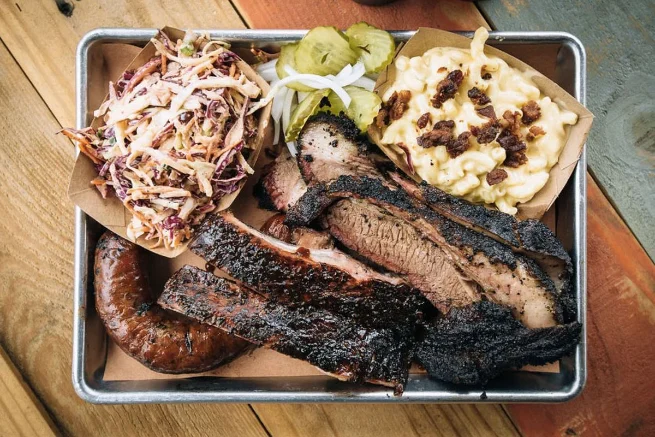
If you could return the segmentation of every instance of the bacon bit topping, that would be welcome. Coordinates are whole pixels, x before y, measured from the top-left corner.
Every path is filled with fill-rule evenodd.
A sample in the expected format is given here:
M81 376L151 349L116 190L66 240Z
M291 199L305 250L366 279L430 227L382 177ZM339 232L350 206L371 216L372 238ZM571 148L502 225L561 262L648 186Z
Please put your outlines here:
M453 120L442 120L435 124L432 131L426 133L417 138L418 145L424 148L429 148L442 145L447 146L453 139L452 129L454 128L455 124Z
M459 156L470 148L469 137L470 139L471 133L467 131L460 134L456 139L449 142L446 146L447 151L452 158Z
M505 160L503 164L508 167L516 168L523 164L527 163L528 159L524 151L519 151L521 152L516 152L508 153Z
M440 81L437 87L437 92L431 100L433 107L440 108L444 102L454 97L463 80L464 76L461 70L455 70L450 72L444 80Z
M491 101L489 97L482 91L476 87L472 87L468 92L468 96L473 103L480 106L489 104Z
M411 92L408 90L402 90L398 93L394 92L392 96L393 103L391 104L390 117L393 120L397 120L401 118L404 113L408 108L408 103L411 98Z
M437 71L438 73L442 73L448 70L447 69L446 67L440 67Z
M507 172L503 169L495 168L497 169L494 169L486 175L486 179L487 183L491 186L495 185L505 180L508 176Z
M389 111L383 106L382 106L378 113L378 114L375 119L375 123L378 128L382 129L388 125L389 121Z
M504 130L498 138L498 142L506 151L511 152L516 152L524 150L527 148L526 144L517 137L507 130Z
M417 121L417 126L421 129L425 128L430 121L431 117L430 113L425 112L427 113L422 114Z
M526 104L522 106L521 110L523 114L522 119L523 124L528 125L532 124L532 123L540 118L541 114L539 105L535 101L531 100L526 103Z
M478 114L484 117L489 118L496 121L497 117L495 111L492 105L490 105L477 109L476 111Z
M506 151L506 158L503 165L515 168L527 162L528 160L525 151L527 148L526 144L520 140L520 138L514 135L508 130L504 130L498 138L498 142Z
M528 141L532 141L536 138L540 136L544 135L547 133L539 126L532 126L529 128L529 132L526 136L526 140Z
M517 112L512 113L512 112L508 110L503 113L503 120L500 121L502 127L510 132L515 136L520 137L520 119L521 113Z
M468 131L461 133L456 139L451 130L456 126L453 120L442 120L435 124L432 131L424 134L417 138L417 142L421 147L426 148L441 146L445 146L449 155L454 158L460 155L470 148L469 139L472 133Z
M408 90L402 90L399 92L394 92L387 102L384 102L375 120L376 126L381 129L389 125L391 120L397 120L401 118L404 113L408 108L408 103L411 98L411 92Z
M500 126L498 121L494 118L485 124L479 127L475 126L471 127L471 133L476 137L479 144L488 144L494 141L500 131Z

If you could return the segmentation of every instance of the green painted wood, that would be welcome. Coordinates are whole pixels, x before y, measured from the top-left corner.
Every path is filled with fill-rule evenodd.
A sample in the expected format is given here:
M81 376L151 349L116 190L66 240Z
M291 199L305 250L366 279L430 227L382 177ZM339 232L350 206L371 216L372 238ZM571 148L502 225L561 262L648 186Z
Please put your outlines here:
M501 30L557 30L570 32L580 38L587 50L588 93L587 97L588 107L597 116L587 144L589 166L592 173L652 259L655 257L655 0L635 0L625 1L603 0L488 0L478 2L478 6L494 28Z

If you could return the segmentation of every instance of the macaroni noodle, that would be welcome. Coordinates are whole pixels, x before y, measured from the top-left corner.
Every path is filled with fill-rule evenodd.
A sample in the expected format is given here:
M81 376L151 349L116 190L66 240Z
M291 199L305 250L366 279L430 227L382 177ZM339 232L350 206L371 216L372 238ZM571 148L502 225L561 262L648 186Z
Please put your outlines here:
M513 214L517 212L516 204L529 201L547 182L550 170L557 162L568 137L568 126L577 123L577 115L560 107L548 97L542 94L530 77L530 72L522 72L511 67L501 59L484 54L484 44L489 35L485 28L476 31L470 50L442 47L434 48L417 57L409 58L400 56L395 62L397 76L394 83L382 97L386 103L396 91L411 90L411 98L401 118L392 121L383 133L382 142L392 147L400 154L405 153L396 144L403 143L409 148L416 173L427 182L451 194L462 197L473 202L493 204L503 212ZM476 107L467 94L474 86L487 95L499 119L505 111L520 112L523 105L532 100L538 104L542 115L529 126L521 124L521 139L527 146L527 162L516 167L503 165L507 156L504 148L495 140L487 144L479 144L475 136L470 136L468 150L453 159L443 146L424 148L417 144L417 137L431 131L433 124L441 120L452 120L455 124L453 131L454 137L475 127L483 126L490 120L476 112ZM453 98L444 101L440 108L435 108L430 102L439 84L453 70L461 70L465 77ZM508 177L496 185L489 185L485 176L496 167L506 171ZM527 133L530 126L539 126L545 133L532 139ZM422 129L417 126L419 116L430 113L431 122Z

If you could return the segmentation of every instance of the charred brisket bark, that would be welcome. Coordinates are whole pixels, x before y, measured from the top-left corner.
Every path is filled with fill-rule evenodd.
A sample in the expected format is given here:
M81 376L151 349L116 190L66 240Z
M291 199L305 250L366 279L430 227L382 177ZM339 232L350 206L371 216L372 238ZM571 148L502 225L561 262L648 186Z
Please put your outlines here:
M463 308L454 308L447 317L439 318L424 324L422 336L417 342L415 358L426 370L431 377L458 384L482 384L506 370L519 368L525 365L541 365L555 361L572 352L580 339L581 326L578 322L540 329L529 329L515 319L507 308L488 302L483 301Z

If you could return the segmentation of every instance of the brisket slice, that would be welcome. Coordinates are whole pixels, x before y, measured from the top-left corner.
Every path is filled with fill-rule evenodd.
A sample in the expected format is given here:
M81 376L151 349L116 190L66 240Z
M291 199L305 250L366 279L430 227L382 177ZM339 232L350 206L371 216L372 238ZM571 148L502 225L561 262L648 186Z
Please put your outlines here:
M560 294L570 297L571 291L573 268L571 259L562 244L548 227L540 221L531 219L520 221L513 216L500 211L488 209L481 205L476 205L450 195L439 189L426 183L417 184L396 172L389 172L390 178L406 191L429 206L438 213L460 224L490 237L511 247L513 251L524 254L535 261L551 278Z
M264 233L285 242L310 249L334 249L334 241L331 235L325 231L318 231L310 228L302 227L291 227L285 224L285 214L276 214L268 219L264 224L260 230Z
M285 146L281 153L275 160L264 167L262 176L255 187L255 194L259 199L259 207L266 209L271 209L285 212L303 196L307 190L307 186L302 178L295 159L290 154Z
M460 274L440 248L421 234L415 227L405 221L394 216L379 206L358 199L342 199L327 210L324 220L326 226L330 233L345 246L378 265L398 274L405 275L410 283L421 291L436 308L445 313L453 306L464 306L478 300L480 296L476 286L463 279Z
M208 217L197 231L197 236L189 246L192 252L204 258L208 263L224 270L233 277L251 287L269 293L272 299L298 306L310 305L348 316L354 316L371 325L381 325L415 320L430 305L417 290L398 277L379 273L339 251L310 249L285 243L249 227L235 218L230 211Z
M333 180L342 175L365 176L382 178L383 176L368 156L368 143L359 137L359 130L353 121L342 115L338 116L327 113L320 113L309 118L300 133L297 142L298 152L297 159L301 174L308 184Z
M397 217L412 225L441 249L452 263L460 269L466 277L476 282L484 292L487 299L511 307L516 317L521 319L527 327L545 327L564 321L562 303L552 281L533 260L522 255L514 253L509 247L481 233L476 232L448 219L421 203L401 189L391 189L376 178L341 176L327 186L327 195L334 198L357 198L381 207Z
M306 226L317 218L333 202L325 194L325 188L324 184L342 175L364 176L384 178L373 159L370 152L371 144L360 138L358 129L353 121L344 116L337 116L326 113L320 113L311 117L305 124L298 138L297 144L298 148L297 160L300 173L309 186L307 192L288 210L286 223L293 226Z
M291 307L270 299L242 285L191 266L185 266L168 281L158 302L162 307L182 314L203 323L215 326L251 342L277 351L294 358L304 360L335 377L346 381L375 383L395 388L400 394L407 379L412 353L415 327L409 324L374 328L357 323L357 319L306 306Z
M325 209L334 201L326 195L326 191L325 184L319 183L313 183L308 188L306 192L294 205L290 207L287 213L285 222L290 226L307 226L322 214Z
M417 343L415 358L426 370L431 377L441 380L459 384L483 384L505 370L519 368L525 365L541 365L555 361L572 352L580 339L581 326L578 322L546 328L529 329L515 319L509 309L490 302L482 301L463 308L455 308L445 317L434 319L423 324L423 331Z

